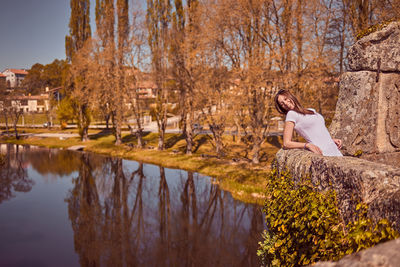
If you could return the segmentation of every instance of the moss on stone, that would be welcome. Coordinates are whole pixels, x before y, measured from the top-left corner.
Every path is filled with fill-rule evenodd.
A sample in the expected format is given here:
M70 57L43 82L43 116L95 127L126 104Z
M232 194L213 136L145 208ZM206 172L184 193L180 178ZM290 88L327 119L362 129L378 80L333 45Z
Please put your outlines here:
M359 40L364 37L368 36L368 35L377 31L381 30L386 27L391 23L395 21L400 21L400 19L395 19L393 18L386 21L370 26L367 28L360 31L356 36L356 40Z

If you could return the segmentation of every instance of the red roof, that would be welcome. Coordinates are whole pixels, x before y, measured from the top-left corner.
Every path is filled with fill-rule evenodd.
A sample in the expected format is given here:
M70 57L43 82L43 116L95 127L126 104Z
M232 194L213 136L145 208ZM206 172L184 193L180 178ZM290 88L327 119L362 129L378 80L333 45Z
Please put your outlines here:
M0 77L7 77L7 76L1 73L0 72Z
M28 73L28 72L22 69L8 69L9 71L14 73L16 74L27 75Z

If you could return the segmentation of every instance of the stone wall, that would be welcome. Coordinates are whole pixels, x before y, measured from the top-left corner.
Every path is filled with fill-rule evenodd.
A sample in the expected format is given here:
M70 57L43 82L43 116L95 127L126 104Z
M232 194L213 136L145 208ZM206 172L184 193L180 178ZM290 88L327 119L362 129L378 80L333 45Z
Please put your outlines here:
M299 180L302 176L308 175L318 190L322 191L332 189L336 191L339 209L344 220L347 222L353 219L356 205L361 201L369 205L369 216L376 219L385 218L392 222L397 230L400 230L400 168L353 157L328 157L319 155L305 150L295 149L285 150L281 149L276 155L278 171L289 170L293 176L295 180Z
M332 135L343 140L343 153L351 156L358 151L368 154L373 153L392 153L400 150L400 22L394 22L382 30L371 34L358 41L349 49L348 58L348 71L342 75L339 85L339 94L335 114L330 129Z
M379 267L396 267L400 265L400 239L396 239L376 246L351 255L349 255L337 262L320 262L314 265L314 267Z
M348 71L341 76L338 100L334 117L330 129L332 136L343 140L343 155L353 155L357 152L362 152L364 159L346 156L342 157L326 157L303 150L296 149L290 150L280 150L276 155L278 171L289 170L296 181L305 175L310 176L312 183L321 191L332 189L336 191L339 209L345 222L355 219L355 208L360 201L369 205L368 215L376 219L387 218L393 225L400 232L400 21L391 24L382 30L369 35L358 41L350 48L348 56ZM388 242L388 248L377 250L379 255L383 251L387 250L387 256L382 258L383 265L365 264L375 257L374 250L369 254L347 257L338 263L322 263L317 266L398 266L391 264L392 257L389 250L394 244L399 247L399 240ZM364 257L367 261L357 264Z
M340 211L346 221L352 219L356 204L361 201L366 203L370 206L369 214L374 218L388 218L400 231L400 165L400 136L400 22L393 22L383 29L367 36L358 41L349 49L348 60L348 71L341 76L338 100L334 118L329 129L333 137L342 139L343 143L342 151L344 155L352 155L361 150L364 159L352 157L325 157L302 150L280 150L277 154L277 163L280 170L287 168L296 179L307 174L311 176L312 182L317 185L319 190L334 189L337 193Z

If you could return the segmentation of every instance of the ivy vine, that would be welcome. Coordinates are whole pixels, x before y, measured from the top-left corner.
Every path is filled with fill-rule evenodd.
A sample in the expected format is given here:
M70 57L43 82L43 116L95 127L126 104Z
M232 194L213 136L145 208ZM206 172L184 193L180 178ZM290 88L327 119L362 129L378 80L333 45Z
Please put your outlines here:
M399 237L399 233L395 231L387 220L380 220L376 222L367 216L368 205L361 203L356 207L357 219L346 225L341 218L338 208L336 194L333 190L322 192L315 190L309 179L304 177L299 183L294 182L289 172L284 172L279 175L275 168L268 177L267 198L264 208L267 228L263 233L263 240L257 253L261 258L264 266L301 266L324 260L338 260L344 256L379 243Z

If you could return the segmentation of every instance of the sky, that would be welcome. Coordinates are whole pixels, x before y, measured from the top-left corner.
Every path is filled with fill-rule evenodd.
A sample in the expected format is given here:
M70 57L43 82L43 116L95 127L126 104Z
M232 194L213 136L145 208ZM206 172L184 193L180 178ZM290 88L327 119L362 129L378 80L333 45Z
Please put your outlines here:
M30 69L33 64L37 63L46 64L50 63L55 59L65 59L65 37L68 33L68 25L70 14L69 0L0 0L0 27L1 31L0 44L0 71L4 71L7 68L17 68Z
M0 0L0 73L8 68L21 69L30 69L35 63L48 64L52 62L56 59L65 59L65 37L69 32L68 26L70 15L70 0ZM94 16L95 0L91 0L91 8L90 17L92 21L91 25L92 35L95 30ZM138 2L143 7L145 1L141 0L130 1L130 3Z
M30 69L33 64L40 63L44 65L52 62L56 59L65 59L65 37L69 32L68 24L70 16L70 0L0 0L0 7L0 73L8 68L25 69ZM91 0L91 20L94 21L94 13L95 1ZM92 34L96 28L92 23Z

